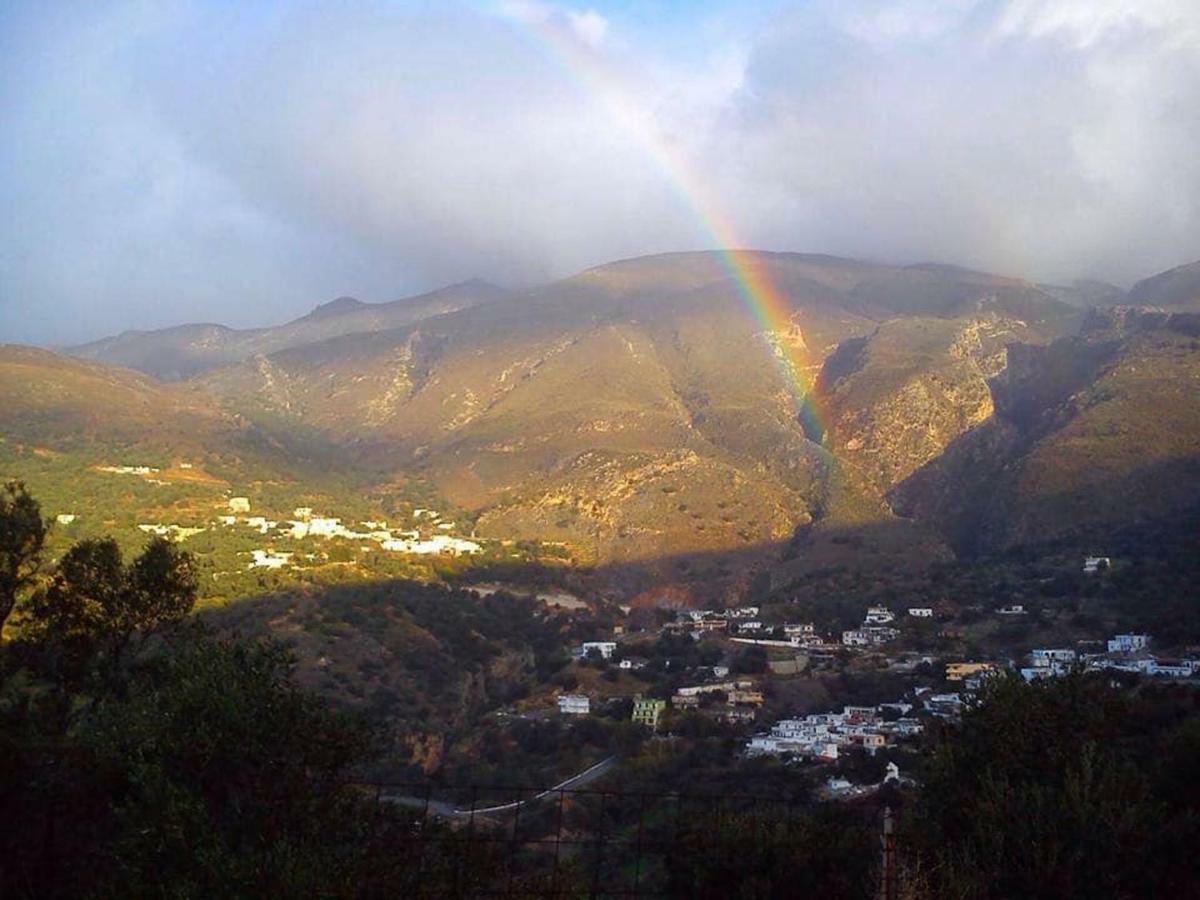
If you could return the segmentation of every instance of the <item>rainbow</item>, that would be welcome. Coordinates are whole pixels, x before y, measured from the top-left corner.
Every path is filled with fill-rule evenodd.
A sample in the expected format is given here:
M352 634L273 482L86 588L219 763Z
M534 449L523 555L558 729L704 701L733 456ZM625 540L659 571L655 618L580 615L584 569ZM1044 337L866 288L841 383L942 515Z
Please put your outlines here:
M546 14L533 13L514 19L583 91L601 100L618 126L636 139L667 176L678 197L698 225L705 244L714 248L719 260L763 334L789 388L797 417L809 436L826 436L825 417L819 413L810 373L813 367L801 347L787 341L786 334L792 329L791 310L787 300L774 283L761 255L744 249L731 220L721 209L692 167L633 100L634 92L624 88L618 75L608 68L595 50Z

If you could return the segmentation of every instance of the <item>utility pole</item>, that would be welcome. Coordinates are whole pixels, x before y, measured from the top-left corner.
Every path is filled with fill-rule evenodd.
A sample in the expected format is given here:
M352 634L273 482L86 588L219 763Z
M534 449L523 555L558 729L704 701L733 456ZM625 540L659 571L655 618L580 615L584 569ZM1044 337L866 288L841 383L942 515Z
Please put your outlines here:
M897 900L898 896L897 883L897 861L894 817L892 807L889 805L884 807L881 839L882 849L882 861L878 896L879 900Z

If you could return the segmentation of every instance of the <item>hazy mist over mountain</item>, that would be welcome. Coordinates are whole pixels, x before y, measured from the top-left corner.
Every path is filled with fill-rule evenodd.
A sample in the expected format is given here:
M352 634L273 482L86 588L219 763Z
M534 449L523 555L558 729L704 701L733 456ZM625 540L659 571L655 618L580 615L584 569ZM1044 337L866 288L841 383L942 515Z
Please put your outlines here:
M339 294L381 302L476 277L513 288L542 283L615 258L716 246L712 226L756 249L821 252L898 262L937 260L1044 281L1098 278L1126 285L1200 255L1200 6L1193 2L887 0L865 3L787 2L387 3L365 0L341 4L4 4L0 26L0 340L69 344L125 330L200 321L249 328L288 320Z

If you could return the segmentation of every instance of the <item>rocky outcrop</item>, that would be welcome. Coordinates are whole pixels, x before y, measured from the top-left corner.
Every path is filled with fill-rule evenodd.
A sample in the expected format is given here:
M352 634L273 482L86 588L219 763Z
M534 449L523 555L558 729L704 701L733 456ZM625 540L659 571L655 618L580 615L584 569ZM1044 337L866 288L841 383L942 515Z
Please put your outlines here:
M993 415L993 397L987 381L1005 370L1009 341L1031 336L1031 329L1021 321L990 315L960 320L912 319L888 321L868 338L850 342L832 355L824 368L817 390L827 411L828 441L835 454L846 464L853 467L876 494L881 495L943 452L956 439Z
M1086 336L1062 339L1048 346L1010 346L1006 370L990 382L995 413L988 422L951 443L940 457L918 470L888 493L893 510L936 527L962 554L988 553L1034 542L1100 540L1120 523L1169 516L1200 501L1200 341L1188 334L1188 317L1145 315L1139 311L1118 311L1104 328L1092 327Z

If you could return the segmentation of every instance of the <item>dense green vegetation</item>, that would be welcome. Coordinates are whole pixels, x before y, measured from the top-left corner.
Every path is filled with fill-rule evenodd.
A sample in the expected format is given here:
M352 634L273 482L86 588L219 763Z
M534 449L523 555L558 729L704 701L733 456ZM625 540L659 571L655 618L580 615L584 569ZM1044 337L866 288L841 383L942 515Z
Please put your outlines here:
M1133 693L1112 688L1103 677L1075 676L1027 685L1015 677L993 681L978 707L965 714L961 727L945 731L936 747L909 824L913 861L925 896L986 898L1137 897L1192 896L1200 889L1200 862L1193 851L1200 839L1200 796L1193 776L1200 761L1200 694L1194 687L1150 684Z
M354 863L352 801L333 786L335 777L369 748L363 728L289 686L287 654L275 646L229 642L187 622L197 592L189 556L157 538L128 565L113 540L82 541L66 553L51 576L32 593L23 592L10 637L0 647L0 864L0 885L12 896L193 896L304 893L346 882ZM32 560L41 554L41 537L24 513L32 502L19 486L10 486L0 513L0 532L8 543L24 535Z
M444 519L469 533L473 520L467 512L447 505L427 483L418 478L394 478L383 484L364 481L367 477L353 468L310 471L302 465L297 472L248 469L243 457L225 461L219 454L190 455L194 468L180 469L178 453L101 441L66 449L32 446L0 438L0 480L16 479L28 484L51 519L61 514L75 517L69 522L51 522L46 546L49 557L57 557L77 541L111 536L126 554L137 551L148 536L138 525L177 525L193 530L182 542L196 565L199 607L220 606L239 599L302 586L334 585L395 578L429 581L455 580L477 568L485 574L494 567L562 557L564 549L525 541L516 546L489 542L480 555L467 558L410 555L380 550L378 543L332 538L296 539L274 531L266 535L244 523L223 527L216 518L228 512L228 496L247 496L252 514L283 523L292 518L295 507L311 507L317 514L337 516L352 528L357 522L382 519L409 527L416 509L439 509ZM251 552L257 548L295 554L293 564L281 569L250 568ZM116 464L150 466L164 471L146 477L100 471L99 466Z
M818 803L813 793L830 769L740 756L741 731L693 712L669 716L669 733L655 738L627 721L628 703L615 702L582 720L486 716L550 680L617 677L609 662L568 663L562 649L596 625L502 593L485 598L428 585L391 583L321 591L319 601L288 593L224 610L217 630L190 615L196 599L195 564L178 546L156 538L128 562L111 539L82 540L43 569L44 538L35 501L13 484L0 505L0 575L16 602L0 651L0 873L6 896L456 896L507 886L529 893L551 890L584 895L602 885L638 884L674 897L760 896L805 891L840 897L872 897L879 873L877 807ZM1193 686L1079 675L1028 685L1015 678L994 680L960 723L935 728L902 766L917 782L875 798L901 808L898 877L909 896L940 898L1191 896L1200 886L1200 867L1190 850L1200 838L1200 798L1191 775L1200 763L1200 693ZM418 754L398 759L396 734L438 730L449 746L428 789L451 801L467 802L462 785L489 781L493 790L549 781L548 759L575 767L615 752L622 760L612 794L583 794L564 810L534 806L512 824L481 821L473 840L401 806L379 805L356 784L386 776L418 777ZM311 655L310 639L337 656L369 636L382 647L405 647L403 659L387 661L391 697L333 704L303 687L296 660ZM665 636L644 647L651 691L670 684L672 667L705 663L713 646ZM880 779L886 758L849 754L836 769L865 783ZM594 835L557 859L536 842L555 833ZM300 632L292 648L257 636L268 620L282 634ZM896 686L882 683L855 688L886 693Z

